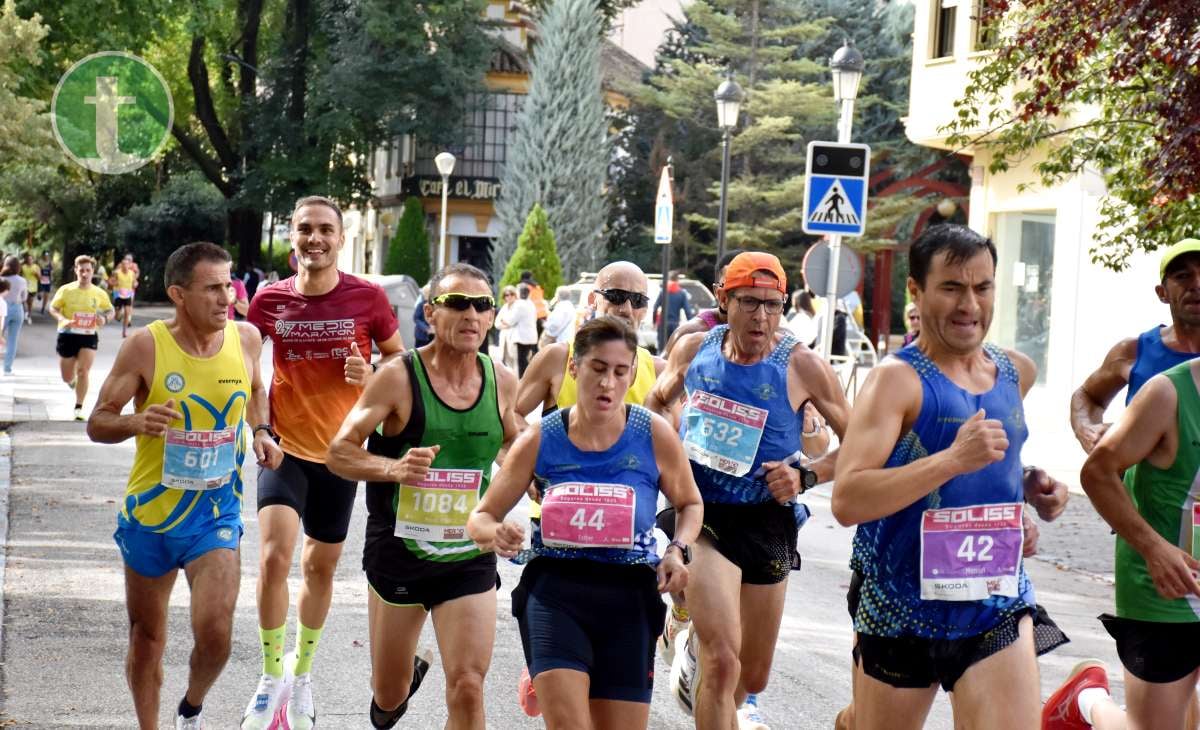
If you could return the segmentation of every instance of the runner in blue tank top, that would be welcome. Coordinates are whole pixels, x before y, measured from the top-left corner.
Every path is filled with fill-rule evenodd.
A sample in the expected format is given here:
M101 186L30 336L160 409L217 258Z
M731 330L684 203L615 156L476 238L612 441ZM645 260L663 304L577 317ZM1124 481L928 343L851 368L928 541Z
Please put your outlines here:
M687 562L703 516L700 495L685 464L683 448L667 421L639 406L624 405L624 396L632 381L637 344L635 332L623 320L602 316L581 325L574 341L570 371L578 386L578 403L548 416L521 434L468 522L468 533L481 549L528 563L511 598L527 664L548 727L592 727L603 730L647 727L653 679L654 642L662 628L666 609L658 593L682 590L688 582ZM525 527L504 519L534 480L543 504L540 524L534 528L530 550L521 551ZM676 536L659 559L653 532L657 498L660 491L677 510Z
M929 227L911 246L909 290L921 313L922 337L874 370L857 401L838 460L832 504L833 514L843 525L857 525L853 561L864 576L856 614L855 727L921 728L940 685L954 694L955 725L976 728L1034 728L1039 722L1040 699L1036 654L1062 643L1066 638L1040 616L1022 562L1023 483L1019 449L1028 435L1021 400L1036 379L1036 368L1026 355L982 344L993 312L996 251L992 242L959 225ZM1034 644L1034 624L1039 624L1039 647Z
M1071 401L1071 426L1085 452L1090 455L1111 424L1104 421L1104 413L1112 400L1122 388L1128 386L1126 401L1127 406L1144 384L1154 376L1200 355L1200 292L1196 289L1200 276L1200 239L1183 239L1166 250L1160 262L1160 283L1154 287L1159 300L1170 307L1171 326L1156 326L1136 337L1127 338L1114 345L1099 368L1074 392ZM1094 662L1077 665L1061 686L1047 700L1043 713L1047 728L1053 730L1060 719L1081 719L1080 692L1090 688L1108 690L1107 675L1102 664ZM1200 712L1200 705L1194 692L1189 697L1187 727L1196 727ZM1089 715L1104 714L1124 717L1121 709L1108 697L1105 710L1089 710ZM1137 632L1131 629L1130 644L1137 643Z
M696 562L686 597L692 616L692 629L680 634L672 672L672 690L683 709L694 712L699 730L737 726L736 709L748 693L760 693L767 684L784 605L788 575L795 561L796 521L792 506L801 490L799 412L810 400L838 435L844 432L849 406L830 365L779 327L787 289L786 275L776 256L746 251L730 262L718 298L729 324L683 337L672 351L666 368L647 400L648 407L662 414L686 392L682 431L693 474L705 502L704 528L696 547ZM831 476L835 453L805 465L823 482ZM697 666L697 643L704 648Z
M1071 398L1071 426L1085 452L1089 453L1110 425L1102 420L1107 407L1120 390L1128 386L1126 405L1149 378L1170 368L1200 355L1200 295L1191 288L1192 270L1200 266L1200 239L1183 239L1165 252L1160 263L1160 283L1154 287L1160 301L1169 306L1171 321L1169 326L1156 326L1136 337L1126 338L1113 346L1098 369L1090 375Z

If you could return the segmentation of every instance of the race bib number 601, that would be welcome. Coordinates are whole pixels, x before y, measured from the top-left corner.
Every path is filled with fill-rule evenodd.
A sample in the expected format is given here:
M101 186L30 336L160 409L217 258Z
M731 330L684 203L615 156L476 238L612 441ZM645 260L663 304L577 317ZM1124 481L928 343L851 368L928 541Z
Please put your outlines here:
M921 598L925 600L982 600L991 595L1017 597L1023 542L1022 515L1023 505L1018 502L928 510L923 513L921 527Z
M213 430L192 430L170 429L164 440L164 451L162 484L168 488L188 490L206 490L219 488L228 483L230 476L236 469L236 452L237 432L232 428Z

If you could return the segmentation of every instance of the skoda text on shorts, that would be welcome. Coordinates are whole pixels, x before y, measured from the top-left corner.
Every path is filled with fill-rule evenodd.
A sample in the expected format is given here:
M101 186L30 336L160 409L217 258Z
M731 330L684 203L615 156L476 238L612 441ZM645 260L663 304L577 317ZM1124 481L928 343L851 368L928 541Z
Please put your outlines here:
M161 74L143 59L124 52L107 51L90 55L71 66L58 82L51 103L51 120L55 137L66 154L77 163L92 171L107 174L118 174L133 171L151 161L167 141L173 122L174 107L169 89Z
M832 507L840 523L857 526L851 567L862 576L853 604L858 642L855 650L854 727L921 728L939 686L954 693L955 724L983 728L1038 727L1039 704L1036 655L1066 641L1034 604L1033 589L1021 563L1022 533L1016 518L1026 492L1018 454L1027 434L1021 400L1035 380L1036 368L1027 356L982 343L992 317L996 250L990 241L961 226L946 225L929 228L911 245L909 289L921 313L921 338L875 368L857 401L838 460ZM1034 638L1034 623L1042 624L1037 647Z
M760 428L753 422L732 422L706 410L687 405L683 414L684 443L705 508L704 528L697 543L686 598L693 624L687 645L676 649L672 692L695 713L697 729L724 729L736 722L737 709L748 694L760 693L767 683L782 615L788 575L795 561L797 497L801 491L801 408L809 399L840 435L849 419L849 406L831 367L779 326L787 285L782 266L773 255L751 252L738 254L727 268L717 297L729 323L681 338L672 351L666 369L647 398L647 407L665 415L683 395L708 394L707 402L728 402L768 412ZM837 457L835 452L806 465L827 482Z
M427 657L414 657L425 620L431 613L446 683L447 727L481 730L485 727L483 688L492 653L495 632L498 579L495 553L482 551L466 536L467 521L478 500L489 492L493 464L501 448L510 444L520 430L513 412L517 386L517 376L479 351L494 320L494 308L449 307L450 296L492 300L491 285L483 272L465 263L450 264L432 277L425 313L434 333L434 341L381 367L350 411L329 448L328 467L344 478L367 481L368 524L362 562L368 585L368 614L372 670L371 724L378 728L392 728L404 713L428 666Z
M329 442L373 373L369 358L373 341L385 358L403 350L396 319L381 287L337 269L337 256L344 244L341 210L328 198L312 196L299 199L292 214L290 240L299 264L298 274L257 290L246 317L273 346L274 375L270 393L271 420L253 424L256 444L277 438L285 456L278 470L260 472L257 500L260 535L260 568L257 597L264 670L244 712L242 730L269 727L281 705L289 727L307 730L315 721L312 664L332 598L333 576L348 529L357 485L332 473L325 464ZM287 580L301 524L304 530L295 653L285 659L284 647L289 600Z
M683 590L688 579L687 563L702 520L700 496L687 468L681 442L667 421L640 406L626 403L626 393L634 380L639 353L634 331L626 320L604 315L586 322L575 335L569 369L577 388L576 402L547 416L525 431L509 453L493 485L470 518L469 533L480 547L527 564L513 596L512 611L518 622L527 666L548 728L643 729L647 726L654 671L654 643L663 626L665 608L658 593ZM525 526L504 519L533 481L543 506L540 522L533 525L530 551L521 551ZM677 510L676 539L659 559L653 531L659 492Z
M176 310L173 319L156 321L124 341L87 425L89 438L100 443L117 443L135 437L136 452L114 534L125 565L126 600L130 625L127 672L139 726L144 730L159 728L159 697L167 629L168 600L180 568L185 571L192 594L191 619L194 640L187 689L175 715L175 727L199 727L203 701L229 658L234 607L240 580L239 544L243 530L241 512L247 421L267 419L268 404L259 369L261 339L251 326L226 320L231 259L224 249L209 243L194 243L175 250L166 263L166 290ZM267 469L278 465L283 455L273 442L255 443L255 459ZM134 413L121 414L128 402L134 401Z

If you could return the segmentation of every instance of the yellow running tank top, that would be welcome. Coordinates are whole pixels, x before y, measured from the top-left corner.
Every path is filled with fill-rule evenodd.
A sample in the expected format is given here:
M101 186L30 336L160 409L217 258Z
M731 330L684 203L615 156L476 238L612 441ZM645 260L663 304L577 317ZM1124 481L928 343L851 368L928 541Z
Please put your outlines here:
M653 386L656 379L656 374L652 354L642 347L638 347L636 357L636 369L634 382L630 385L623 402L630 404L642 405ZM569 365L573 355L573 344L568 342L567 360L560 390L556 398L558 408L564 408L574 405L578 397L576 380L570 375Z
M183 352L161 319L148 325L155 347L154 373L148 396L136 411L173 399L183 419L172 423L166 437L142 435L136 436L136 454L118 521L121 526L185 536L208 528L216 518L240 513L243 488L241 473L247 445L245 415L251 387L236 322L227 322L222 346L216 355L204 359Z

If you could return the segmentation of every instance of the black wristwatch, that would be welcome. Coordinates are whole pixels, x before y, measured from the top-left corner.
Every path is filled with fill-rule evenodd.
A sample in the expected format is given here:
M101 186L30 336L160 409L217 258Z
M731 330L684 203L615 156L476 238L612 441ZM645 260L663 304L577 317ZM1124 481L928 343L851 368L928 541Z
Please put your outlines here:
M278 440L277 434L273 430L270 424L261 424L254 427L251 437L255 437L260 430L265 430L273 440Z
M669 544L667 548L675 547L680 550L682 561L684 565L690 564L692 557L692 551L690 546L678 540L672 540Z
M799 493L802 494L817 485L818 479L817 474L813 471L795 463L790 465L799 472L800 478L800 486Z

